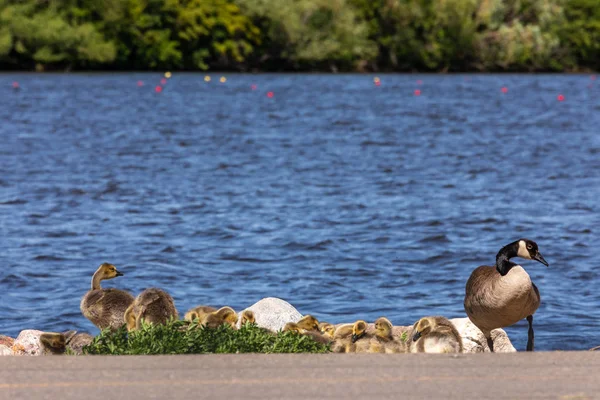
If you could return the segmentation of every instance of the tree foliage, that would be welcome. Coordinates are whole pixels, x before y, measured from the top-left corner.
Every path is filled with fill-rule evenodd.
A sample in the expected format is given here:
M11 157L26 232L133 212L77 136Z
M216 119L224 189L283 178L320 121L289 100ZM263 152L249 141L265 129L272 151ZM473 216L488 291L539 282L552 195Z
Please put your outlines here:
M594 0L102 0L0 0L0 65L8 68L67 69L113 68L117 69L254 70L312 70L465 71L469 70L502 71L574 70L600 67L600 1Z

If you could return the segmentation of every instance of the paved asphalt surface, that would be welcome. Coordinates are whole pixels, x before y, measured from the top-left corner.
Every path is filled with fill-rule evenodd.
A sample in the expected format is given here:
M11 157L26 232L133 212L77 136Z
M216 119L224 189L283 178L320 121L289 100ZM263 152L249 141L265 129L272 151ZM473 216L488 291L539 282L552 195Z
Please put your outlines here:
M4 357L0 357L0 399L78 399L223 399L227 398L260 399L478 399L552 399L570 400L600 399L600 352L550 352L542 353L443 355L409 354L399 355L365 354L293 355L215 355L118 357L89 356Z

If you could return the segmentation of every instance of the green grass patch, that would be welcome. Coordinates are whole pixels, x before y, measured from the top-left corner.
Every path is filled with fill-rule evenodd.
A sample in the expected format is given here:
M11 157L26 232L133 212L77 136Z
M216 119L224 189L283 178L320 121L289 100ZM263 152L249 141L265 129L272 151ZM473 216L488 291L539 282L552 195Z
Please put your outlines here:
M96 337L92 343L84 348L84 354L97 355L149 355L172 354L241 353L324 353L329 352L329 346L316 342L310 337L291 332L273 334L253 324L246 324L236 331L226 324L214 329L206 328L193 323L188 325L182 321L173 321L165 325L143 324L142 329L134 332L128 333L124 327L115 332L106 330Z

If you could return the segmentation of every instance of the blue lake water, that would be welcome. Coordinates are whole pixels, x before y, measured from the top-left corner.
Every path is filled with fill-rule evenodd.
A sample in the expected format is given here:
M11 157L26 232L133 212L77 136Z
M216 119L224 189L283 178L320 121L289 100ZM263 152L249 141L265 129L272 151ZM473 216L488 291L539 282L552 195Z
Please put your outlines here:
M126 275L103 284L136 292L155 285L171 292L181 313L196 304L229 305L239 310L268 295L286 299L303 312L334 323L387 316L397 325L408 325L424 315L463 316L464 285L475 266L493 264L500 247L521 237L536 240L550 267L531 261L521 261L541 291L542 304L535 316L536 350L587 349L600 344L600 250L600 84L586 75L383 75L380 88L373 84L373 75L227 75L227 83L205 82L200 74L174 74L160 94L154 93L160 74L1 74L0 79L0 264L0 333L14 336L22 329L99 331L80 314L79 304L99 263L112 262ZM519 351L526 347L526 321L506 329ZM12 90L11 82L18 80L21 90Z

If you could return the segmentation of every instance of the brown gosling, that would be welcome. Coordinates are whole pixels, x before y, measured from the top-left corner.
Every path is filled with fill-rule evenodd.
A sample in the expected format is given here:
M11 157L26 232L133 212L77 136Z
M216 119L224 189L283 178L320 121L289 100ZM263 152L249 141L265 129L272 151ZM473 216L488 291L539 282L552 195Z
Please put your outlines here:
M353 324L345 324L338 326L335 330L333 338L333 342L331 346L331 351L337 353L345 353L354 352L355 346L351 339L352 339L353 329Z
M132 309L128 315L128 320L123 319L128 325L132 319L131 313L135 318L135 330L140 330L143 322L153 324L165 324L172 319L178 319L178 313L174 304L174 300L168 293L161 289L155 288L149 288L141 292L136 298L132 306Z
M303 328L297 323L291 322L287 322L282 331L283 332L296 332L299 334L311 337L314 340L320 343L327 344L331 343L331 340L323 335L318 331L312 330L308 330Z
M250 310L245 310L241 313L240 318L240 325L242 326L246 324L255 324L256 320L254 312Z
M444 317L437 316L435 317L426 317L422 318L414 324L412 334L412 340L410 344L410 353L463 353L463 347L462 338L452 323Z
M359 353L367 353L371 352L371 343L373 338L373 334L367 333L367 328L368 326L366 322L362 320L357 320L353 325L351 340L354 345L354 352Z
M319 325L319 330L323 335L331 340L333 340L336 329L335 326L329 323L325 322L321 322Z
M61 333L51 332L45 332L41 334L39 339L43 354L53 354L55 355L64 353L66 349L66 339L65 335Z
M83 297L80 304L80 309L84 316L89 320L97 327L102 330L108 328L113 331L119 329L123 324L125 311L134 300L134 297L129 293L125 291L113 288L103 289L100 284L102 280L110 279L124 275L112 264L102 263L93 276L91 283L91 289Z
M66 340L66 348L74 354L79 355L83 354L83 347L84 347L92 343L94 337L87 333L77 333L77 331L68 331L64 333Z
M371 346L372 352L393 353L406 353L407 351L406 345L393 337L393 325L386 317L381 317L375 321L375 337Z
M547 266L549 265L539 252L536 242L526 239L520 239L503 247L497 254L495 266L480 266L473 271L466 285L465 291L464 308L469 318L482 332L486 338L489 348L493 353L493 342L491 338L491 330L498 328L502 328L510 326L525 318L527 319L529 325L527 347L527 351L533 351L534 346L533 316L540 304L540 296L539 291L524 268L509 259L518 257L531 260L535 260Z
M218 310L217 309L213 307L207 306L198 306L191 309L185 314L184 319L187 321L192 322L197 319L199 321L205 317L208 314Z
M90 344L94 340L92 336L86 333L78 333L72 330L61 333L53 332L45 332L40 335L40 344L44 355L45 354L64 354L66 350L70 350L74 354L79 355L83 354L83 347Z
M314 316L310 315L307 315L303 317L297 322L298 327L306 331L311 331L320 332L319 327L319 322Z
M238 314L230 307L226 306L217 310L204 315L199 319L201 325L205 326L209 328L216 328L226 323L234 329L238 320Z

